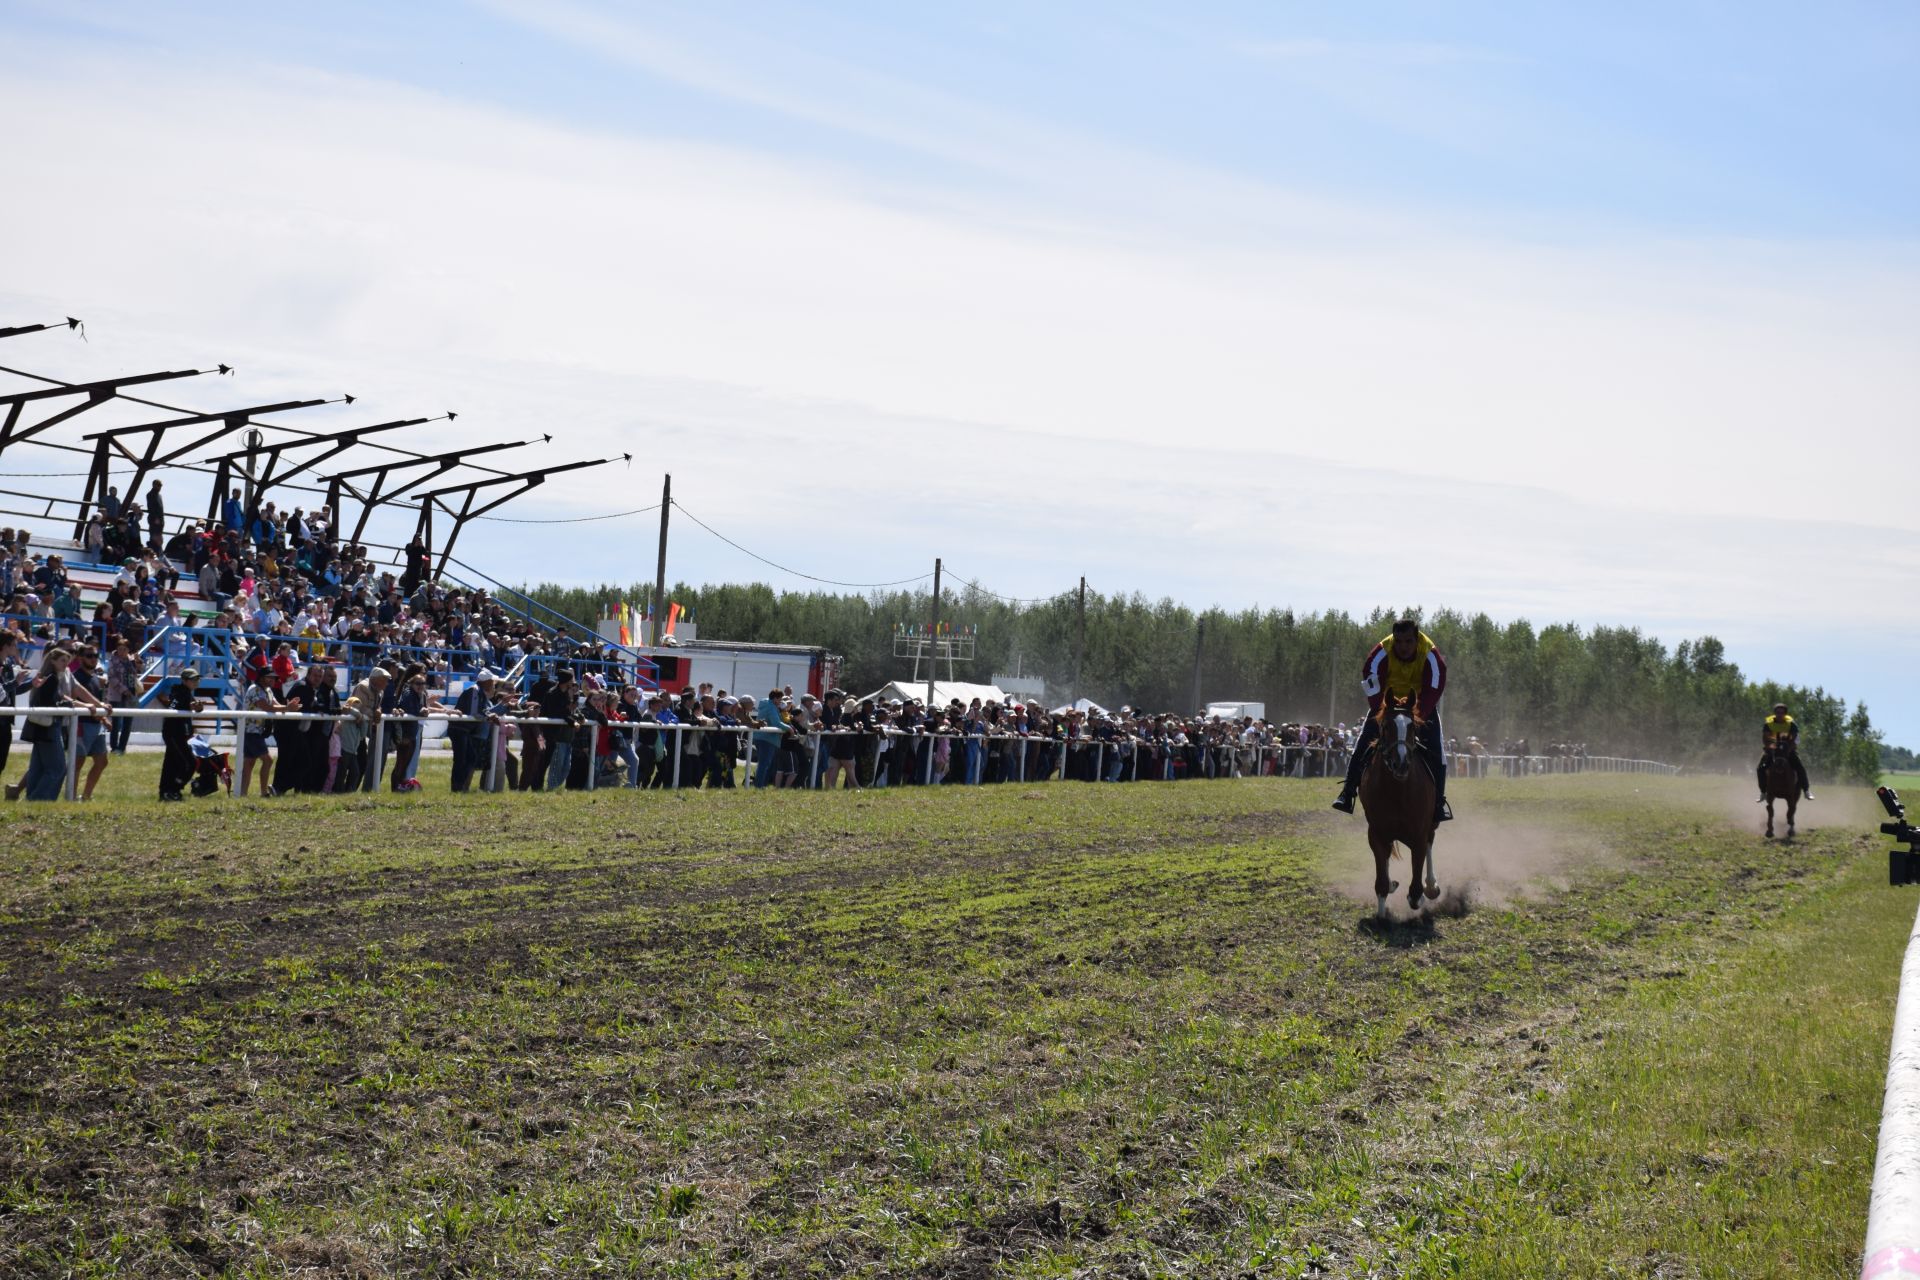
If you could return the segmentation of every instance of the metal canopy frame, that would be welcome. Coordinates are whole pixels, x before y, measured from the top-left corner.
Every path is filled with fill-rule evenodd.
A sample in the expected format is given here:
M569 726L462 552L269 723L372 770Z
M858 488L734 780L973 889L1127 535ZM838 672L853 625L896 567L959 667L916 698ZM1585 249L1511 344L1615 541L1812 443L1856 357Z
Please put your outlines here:
M268 489L285 484L355 446L366 436L440 420L454 420L458 415L450 411L437 417L418 417L350 428L335 433L303 436L264 445L256 432L249 435L244 449L203 460L217 467L207 515L209 522L220 520L222 503L236 479L244 477L246 506L252 507ZM324 445L323 451L280 472L280 465L287 451ZM256 463L264 458L264 469L256 473Z
M614 461L632 462L631 452L613 457L586 460L544 468L516 475L500 476L474 482L450 486L419 495L420 515L415 534L432 554L433 515L436 508L452 519L452 529L439 552L438 566L431 566L431 577L437 579L444 570L459 535L468 521L481 516L543 484L549 476L607 464ZM493 496L476 506L483 490L508 483L520 486L509 492ZM458 511L445 499L460 495Z
M83 323L76 318L69 316L56 322L19 326L0 326L0 339L30 334L64 327L70 331L77 331Z
M457 449L436 455L417 455L400 460L338 473L329 478L327 496L332 535L337 541L344 495L350 494L363 504L348 544L358 544L371 515L377 507L394 503L411 491L465 464L470 457L552 441L550 433L537 438ZM430 466L434 468L388 491L385 486L392 473L419 466ZM372 483L365 492L348 481L373 476ZM514 478L508 473L496 473L501 479Z
M334 403L352 403L355 398L349 395L333 399L302 400L209 413L186 415L178 418L109 429L82 437L96 442L94 457L76 519L76 538L83 533L90 508L97 496L104 497L109 484L109 469L115 453L135 466L127 500L135 501L142 482L153 471L250 424L250 419L257 414L282 412ZM189 442L162 453L160 447L168 432L185 427L214 424L214 428ZM120 442L122 437L142 433L149 435L143 450L137 453Z
M0 395L0 405L6 408L5 420L0 422L0 454L11 444L24 442L77 415L112 400L126 387L202 375L209 372L229 373L229 366L219 365L216 370L176 370L124 376L76 384L65 384ZM70 396L84 397L80 402L57 411L45 418L21 428L20 419L27 404Z

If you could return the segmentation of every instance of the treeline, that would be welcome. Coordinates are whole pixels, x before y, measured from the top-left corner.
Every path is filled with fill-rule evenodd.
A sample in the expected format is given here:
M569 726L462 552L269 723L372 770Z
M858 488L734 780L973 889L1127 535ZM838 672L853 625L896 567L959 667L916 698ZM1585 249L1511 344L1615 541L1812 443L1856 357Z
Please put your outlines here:
M1749 681L1711 635L1668 648L1635 629L1495 622L1486 616L1412 609L1449 661L1447 732L1495 742L1525 737L1536 750L1554 742L1585 743L1594 754L1634 755L1709 769L1749 768L1758 756L1759 725L1775 700L1788 702L1802 728L1802 754L1818 775L1871 781L1881 767L1880 745L1866 710L1822 689ZM1056 700L1085 695L1105 705L1188 711L1212 700L1263 700L1271 718L1306 722L1351 721L1363 710L1356 672L1370 646L1384 635L1397 612L1301 614L1289 609L1194 610L1167 600L1087 593L1083 645L1075 681L1079 614L1073 594L1022 604L964 588L943 598L942 621L978 628L976 659L956 669L958 679L985 682L999 672L1042 676ZM677 586L668 597L692 611L702 638L817 645L844 656L842 685L862 693L909 674L911 662L893 657L893 626L927 621L930 601L926 590L851 595L814 591L777 593L766 585ZM615 600L645 601L649 587L579 589L543 584L527 594L558 612L590 624Z

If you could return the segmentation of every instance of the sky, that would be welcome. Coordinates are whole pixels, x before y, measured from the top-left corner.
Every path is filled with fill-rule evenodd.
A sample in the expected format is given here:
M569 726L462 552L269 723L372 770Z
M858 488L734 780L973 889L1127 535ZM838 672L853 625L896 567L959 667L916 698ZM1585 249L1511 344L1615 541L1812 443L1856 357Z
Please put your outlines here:
M630 5L544 0L285 6L1 1L0 326L80 315L88 330L7 340L0 365L72 380L227 361L234 378L182 380L161 398L198 409L354 393L358 401L284 419L315 430L458 410L412 435L421 450L554 435L509 457L543 466L631 452L635 459L560 476L497 514L551 522L651 505L668 470L683 510L786 569L844 583L899 582L932 566L1022 599L1089 585L1204 605L1350 609L1411 602L1536 621L1639 626L1669 642L1712 632L1750 675L1824 686L1867 704L1891 741L1920 747L1920 682L1899 679L1883 650L1920 619L1915 433L1920 374L1920 11L1906 5L1631 4L1593 8L1478 4ZM658 516L470 527L455 554L504 582L650 580ZM808 587L682 519L670 544L670 577ZM0 458L0 488L62 491L77 455L22 446ZM54 440L125 420L109 405Z

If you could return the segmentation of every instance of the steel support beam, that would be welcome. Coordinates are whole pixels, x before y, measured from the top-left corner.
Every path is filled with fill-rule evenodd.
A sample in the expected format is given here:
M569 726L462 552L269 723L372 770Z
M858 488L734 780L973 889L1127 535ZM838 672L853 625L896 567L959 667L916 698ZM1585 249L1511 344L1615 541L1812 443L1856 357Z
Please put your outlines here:
M216 521L237 469L246 480L245 504L252 507L268 489L287 483L359 444L367 436L444 419L453 421L458 414L449 412L438 417L420 417L351 428L336 433L307 436L266 444L250 439L248 448L203 460L218 467L215 486L209 504L208 521ZM324 446L318 454L280 470L286 452ZM263 458L265 463L264 469L256 474L256 463Z
M0 421L0 454L11 444L22 443L79 414L112 400L126 387L200 375L213 370L181 370L142 374L75 384L60 384L27 391L0 394L0 407L4 407L5 415ZM27 405L72 396L83 397L80 401L23 427L20 420ZM221 365L217 371L226 372L228 367Z
M416 532L432 555L433 512L436 508L452 519L452 527L438 554L438 565L430 565L430 579L437 579L444 569L459 535L468 521L481 516L543 484L549 476L607 464L614 461L632 461L629 453L612 457L579 461L508 476L502 476L444 488L420 494L420 514ZM483 491L503 484L519 486L506 493L489 495L481 502ZM456 498L459 503L458 509L447 500Z
M155 470L251 424L253 415L282 412L333 403L353 403L353 396L344 396L333 400L319 399L286 402L218 412L185 415L178 418L109 429L82 437L96 442L95 455L76 519L76 538L83 533L89 511L97 496L103 496L108 486L109 470L115 454L135 468L126 500L135 501L145 477ZM213 428L185 444L162 452L161 445L170 430L205 425ZM122 443L122 437L146 433L145 447L137 453Z
M30 334L53 329L65 328L72 332L78 330L82 322L73 317L65 317L62 321L22 326L0 327L0 339Z
M503 442L483 446L463 448L436 455L424 455L339 473L329 478L327 502L332 523L331 533L337 540L344 496L350 495L363 504L351 537L346 540L350 545L359 543L372 513L377 507L394 503L408 493L462 465L469 465L472 457L551 441L552 435L544 434L536 439ZM385 487L393 473L427 465L433 468L389 490ZM348 482L373 477L366 489ZM506 473L494 473L504 478L512 478Z

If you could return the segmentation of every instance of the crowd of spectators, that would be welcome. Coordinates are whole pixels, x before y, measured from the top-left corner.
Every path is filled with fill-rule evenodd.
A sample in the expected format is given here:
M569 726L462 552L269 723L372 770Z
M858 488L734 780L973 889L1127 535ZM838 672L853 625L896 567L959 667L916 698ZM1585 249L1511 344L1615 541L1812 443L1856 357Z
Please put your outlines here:
M509 672L566 662L607 672L632 662L612 647L531 624L480 589L457 588L429 580L427 548L417 538L404 550L405 567L398 575L373 563L365 546L335 542L329 511L278 513L270 501L244 517L242 527L199 520L173 537L163 552L150 545L128 548L121 541L139 514L90 517L88 544L115 574L103 597L86 609L61 553L36 554L27 531L0 527L0 625L19 630L33 651L54 637L83 638L111 653L122 640L137 654L161 628L171 628L165 676L195 664L206 674L265 655L269 660L286 644L305 661L322 658L345 667L349 685L377 666L423 665L434 688L446 689L450 678L487 667ZM196 611L189 612L179 590L182 566L197 586Z
M264 795L422 789L417 773L429 724L444 719L452 755L451 790L467 792L480 777L498 789L529 791L596 788L874 788L1067 780L1110 783L1257 776L1334 777L1344 775L1354 735L1345 727L1139 711L1049 710L1037 703L856 699L835 688L819 698L784 687L755 700L704 684L669 694L559 666L541 673L525 693L484 666L474 671L456 701L442 701L424 662L374 666L342 693L333 663L296 654L297 641L281 641L273 654L250 650L237 696L221 699L203 694L199 669L182 670L164 705L184 715L163 720L162 799L178 800L207 748L190 716L213 718L222 707L258 713L240 737L241 787ZM16 632L0 629L0 705L71 706L99 712L76 718L89 798L113 753L124 751L125 697L132 675L124 639L103 665L98 649L84 641L54 641L30 674ZM28 774L5 790L8 798L55 799L66 776L68 721L26 718L22 736L34 749ZM1493 753L1476 737L1451 741L1452 755L1468 773L1484 773ZM1520 766L1531 771L1573 771L1588 757L1580 744L1554 744L1552 763ZM4 771L14 721L0 716L0 771ZM1529 757L1525 739L1501 744L1501 757Z
M741 764L751 751L753 786L847 788L1044 781L1051 778L1109 782L1211 778L1305 771L1314 776L1345 769L1345 734L1312 733L1307 727L1139 712L1051 711L1036 703L955 700L943 707L912 700L855 699L835 688L818 698L783 687L757 699L702 684L670 695L633 687L602 687L594 680L576 701L571 671L535 684L524 705L548 719L570 718L570 728L520 726L521 754L516 761L501 740L493 746L509 786L527 790L593 786L728 788L738 785ZM470 740L482 754L469 768L483 768L486 735L475 732Z

